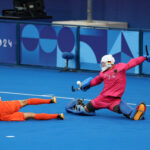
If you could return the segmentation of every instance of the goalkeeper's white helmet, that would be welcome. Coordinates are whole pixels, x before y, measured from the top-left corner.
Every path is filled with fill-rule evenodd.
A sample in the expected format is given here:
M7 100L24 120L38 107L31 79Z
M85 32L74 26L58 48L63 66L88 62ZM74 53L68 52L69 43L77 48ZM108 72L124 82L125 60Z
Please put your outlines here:
M101 64L101 68L102 72L103 72L110 68L111 66L112 68L112 66L115 62L115 60L113 56L111 55L104 55L101 59L101 63L100 61Z

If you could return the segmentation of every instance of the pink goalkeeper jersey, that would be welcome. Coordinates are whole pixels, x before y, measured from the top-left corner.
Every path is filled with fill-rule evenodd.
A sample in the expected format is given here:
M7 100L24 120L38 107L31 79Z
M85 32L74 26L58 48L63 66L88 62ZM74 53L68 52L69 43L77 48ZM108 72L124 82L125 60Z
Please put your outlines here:
M131 59L127 64L125 63L119 63L115 65L114 66L113 68L108 70L104 72L100 72L100 74L90 81L90 86L94 86L100 84L103 80L104 82L104 87L102 92L100 93L104 96L119 97L121 98L125 90L126 82L126 71L129 69L138 65L146 60L146 58L142 56L139 57L134 59Z

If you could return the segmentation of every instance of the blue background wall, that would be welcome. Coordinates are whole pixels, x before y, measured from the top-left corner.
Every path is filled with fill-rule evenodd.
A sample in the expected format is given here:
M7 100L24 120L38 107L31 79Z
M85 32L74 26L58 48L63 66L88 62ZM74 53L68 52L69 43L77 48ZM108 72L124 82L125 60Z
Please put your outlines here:
M77 41L76 40L77 28L75 27L69 27L41 25L25 24L21 24L20 27L20 39L21 37L20 44L20 62L21 64L34 65L42 66L61 67L65 67L65 61L62 57L63 52L70 52L75 55L76 55L76 45ZM69 61L69 67L72 68L76 68L76 59L72 59L74 60Z
M0 26L0 59L0 63L4 63L30 65L46 66L57 67L65 67L65 61L62 57L63 52L70 52L75 55L75 59L69 61L69 67L72 68L91 70L100 70L100 60L102 56L109 53L113 55L116 59L116 63L121 62L127 63L131 58L135 58L141 55L145 55L145 46L147 45L149 51L150 31L131 31L133 30L125 31L121 30L97 29L80 27L65 27L62 25L57 26L49 24L44 25L40 24L28 24L2 23L1 21ZM139 73L150 74L149 69L149 64L145 63L143 64L142 71L138 66L128 71L128 73L139 74ZM16 34L19 30L21 34ZM139 35L143 34L143 38Z
M95 70L100 70L100 61L102 56L106 54L111 54L115 57L116 63L122 62L126 63L133 58L135 58L139 56L139 32L137 31L131 31L111 30L94 29L86 28L80 28L80 68L82 69ZM138 74L139 72L139 66L137 66L127 71L129 72L127 73L133 73ZM146 41L145 44L146 46Z
M16 37L16 24L14 23L0 23L0 63L16 64L17 63L16 56L17 52L15 51L17 50L16 47L16 42L17 44Z
M43 66L60 67L65 67L65 62L62 56L63 52L69 52L73 53L77 58L69 61L69 68L77 68L76 64L81 64L79 69L88 70L100 70L100 61L102 56L106 54L111 54L115 57L116 63L122 62L127 63L131 58L135 58L139 56L139 31L128 31L99 29L85 28L80 28L78 31L76 27L63 27L62 25L58 26L43 25L21 24L20 27L20 39L21 37L20 43L20 63L23 64ZM128 73L139 74L139 66L138 66L128 71ZM147 42L144 42L145 46ZM78 51L80 57L78 57ZM79 35L79 38L76 37Z
M150 18L149 20L150 12L149 10L150 6L150 1L148 0L93 0L93 19L97 20L122 21L128 22L130 28L141 28L150 29ZM45 7L47 14L53 16L55 21L56 20L81 20L86 19L87 1L88 0L45 0ZM0 12L4 9L9 9L13 8L13 0L1 0L0 3Z

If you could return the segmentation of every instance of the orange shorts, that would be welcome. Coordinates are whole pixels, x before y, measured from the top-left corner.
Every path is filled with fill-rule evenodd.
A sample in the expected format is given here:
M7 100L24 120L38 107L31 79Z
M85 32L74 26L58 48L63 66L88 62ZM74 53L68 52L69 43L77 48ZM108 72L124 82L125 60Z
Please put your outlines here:
M4 101L0 103L0 121L23 121L25 120L24 113L20 112L17 111L19 111L21 107L21 103L19 101L15 100L13 101Z

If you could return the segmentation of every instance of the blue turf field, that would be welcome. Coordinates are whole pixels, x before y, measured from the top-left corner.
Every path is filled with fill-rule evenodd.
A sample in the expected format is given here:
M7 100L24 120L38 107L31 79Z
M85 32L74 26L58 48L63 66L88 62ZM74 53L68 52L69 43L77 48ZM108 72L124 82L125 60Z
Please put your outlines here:
M147 105L146 120L136 121L129 120L122 116L107 110L101 110L97 111L97 115L93 117L91 116L76 116L65 112L64 108L68 102L70 102L72 98L82 98L91 99L96 97L102 89L103 85L95 87L86 92L79 92L71 93L71 85L76 83L77 80L82 80L90 76L94 77L99 73L77 72L59 72L58 70L54 70L25 67L14 67L0 66L0 94L3 100L15 100L31 98L31 97L48 98L48 95L55 95L57 98L57 104L32 106L28 106L22 109L23 112L48 113L59 113L63 112L65 116L65 120L54 120L44 121L30 120L23 122L0 122L0 150L133 150L150 149L149 137L150 135L150 100L149 96L150 86L150 78L130 76L127 77L127 84L125 93L122 99L134 106L143 100Z

